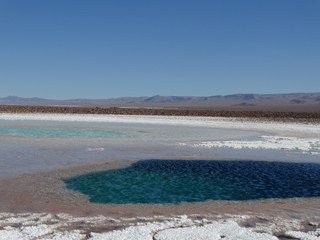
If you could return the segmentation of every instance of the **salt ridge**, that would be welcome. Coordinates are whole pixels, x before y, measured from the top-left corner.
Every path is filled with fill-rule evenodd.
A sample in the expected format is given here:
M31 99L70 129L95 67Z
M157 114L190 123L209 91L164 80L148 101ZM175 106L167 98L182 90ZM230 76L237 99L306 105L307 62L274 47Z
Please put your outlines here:
M51 114L39 113L35 114L15 113L0 113L0 120L20 120L43 121L72 121L76 122L119 123L146 124L171 125L193 126L206 127L237 129L264 131L292 131L301 133L320 134L320 124L314 124L292 123L252 121L248 120L234 118L212 117L201 117L179 116L159 116L137 115L111 115L79 114Z
M178 143L179 146L185 146L199 148L225 148L242 149L246 148L251 149L261 149L284 150L295 150L295 151L303 154L320 155L320 139L309 139L293 137L269 136L259 136L261 140L241 141L206 141L195 143Z

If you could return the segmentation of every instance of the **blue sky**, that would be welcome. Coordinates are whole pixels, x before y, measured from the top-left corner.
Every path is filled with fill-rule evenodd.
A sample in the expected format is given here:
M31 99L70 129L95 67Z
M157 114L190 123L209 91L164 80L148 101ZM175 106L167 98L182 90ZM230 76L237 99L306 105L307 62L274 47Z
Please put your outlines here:
M106 98L130 96L172 95L183 96L200 96L223 95L237 93L271 93L320 92L320 0L212 0L208 1L184 0L93 0L0 0L0 97L11 95L26 97L36 97L62 99L81 98Z

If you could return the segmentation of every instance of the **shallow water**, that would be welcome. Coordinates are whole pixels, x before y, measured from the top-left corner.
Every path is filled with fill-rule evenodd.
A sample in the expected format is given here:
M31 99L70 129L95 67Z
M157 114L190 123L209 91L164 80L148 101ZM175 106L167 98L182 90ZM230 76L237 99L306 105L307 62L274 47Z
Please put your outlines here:
M78 191L89 196L91 202L124 204L125 203L165 203L188 202L210 200L250 200L274 198L316 197L320 196L320 164L252 161L216 161L155 160L140 161L127 168L88 174L64 180L67 184L68 188Z
M194 127L165 126L161 125L125 124L101 123L81 123L59 122L29 121L0 121L0 179L8 177L73 166L98 163L107 162L111 159L128 159L132 160L147 159L157 157L182 157L184 153L190 156L196 155L201 156L198 150L192 150L177 147L177 142L181 141L185 141L189 142L201 140L228 139L245 139L257 137L260 133L255 131L250 131Z
M46 137L49 138L58 138L56 137L65 138L74 138L78 137L91 138L113 138L128 137L123 132L115 130L95 129L88 129L66 128L41 128L31 127L33 128L27 127L0 127L0 135L5 136L33 137L40 138Z
M228 160L256 160L296 162L314 162L319 163L319 156L303 155L290 151L261 150L243 149L239 150L226 148L203 149L177 145L179 142L192 143L201 141L228 140L256 140L262 135L272 135L271 133L259 132L256 127L254 131L248 130L224 129L208 127L204 124L197 127L141 124L78 122L19 121L0 121L0 128L17 128L14 133L6 133L0 134L0 191L3 195L0 199L0 208L4 211L43 211L64 212L88 214L111 214L128 217L141 215L152 216L156 214L186 214L214 212L214 215L221 213L239 213L256 211L276 215L283 211L289 215L310 216L319 215L319 198L304 198L283 200L277 205L278 200L246 201L232 201L228 204L224 201L186 202L178 204L90 204L85 196L66 189L61 179L90 172L114 169L127 166L142 159ZM291 136L300 136L301 131L287 133ZM26 134L24 128L28 128L30 132ZM261 128L268 132L270 128ZM279 132L272 131L275 135ZM114 132L118 134L109 134Z
M86 139L91 142L93 138L106 140L110 139L114 140L119 139L123 141L125 139L132 139L142 141L163 141L170 142L183 140L187 141L200 140L198 139L208 140L231 139L246 138L252 136L257 136L262 133L255 131L227 129L199 127L192 127L161 125L135 124L115 123L87 123L77 122L73 123L67 122L25 121L0 121L0 137L49 138L60 138L65 139L69 138L78 139Z

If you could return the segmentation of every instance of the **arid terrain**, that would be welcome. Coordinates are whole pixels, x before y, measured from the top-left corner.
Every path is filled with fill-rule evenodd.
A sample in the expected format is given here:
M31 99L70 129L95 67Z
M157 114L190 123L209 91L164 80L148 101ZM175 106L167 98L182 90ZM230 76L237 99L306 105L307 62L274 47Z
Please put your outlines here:
M67 106L108 107L137 108L171 108L194 109L206 109L223 110L240 111L244 110L249 111L258 111L309 112L320 112L320 93L291 93L287 94L240 94L209 96L163 96L157 95L150 97L126 97L118 98L96 99L79 99L61 100L38 98L24 98L11 96L0 98L0 105L24 105L47 106Z
M285 109L281 109L281 111L263 111L260 106L260 110L219 110L202 108L202 109L168 108L137 108L103 107L89 107L85 106L81 107L77 106L69 107L71 106L41 106L19 105L0 105L0 112L5 113L49 113L72 114L92 114L137 115L153 115L176 116L194 116L217 117L255 118L257 119L288 122L311 122L315 123L320 122L320 113L316 108L314 112L305 111L307 112L299 111L288 111Z

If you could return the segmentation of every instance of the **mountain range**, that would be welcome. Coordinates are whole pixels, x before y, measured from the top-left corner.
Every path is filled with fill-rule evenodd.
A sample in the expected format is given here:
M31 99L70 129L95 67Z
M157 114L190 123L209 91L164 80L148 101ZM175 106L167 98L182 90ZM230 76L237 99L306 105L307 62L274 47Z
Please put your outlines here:
M239 109L243 109L243 108L255 110L257 108L273 109L277 107L292 109L311 109L320 111L320 93L291 93L287 94L244 94L220 95L203 97L191 96L162 96L158 95L150 97L129 97L117 98L95 99L81 99L59 100L39 98L24 98L13 96L11 96L0 98L0 104L5 105L15 105L58 106L90 106L113 107L139 107L168 108L216 108Z

